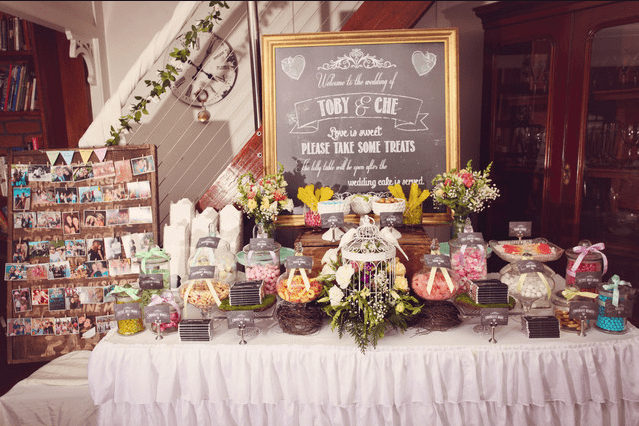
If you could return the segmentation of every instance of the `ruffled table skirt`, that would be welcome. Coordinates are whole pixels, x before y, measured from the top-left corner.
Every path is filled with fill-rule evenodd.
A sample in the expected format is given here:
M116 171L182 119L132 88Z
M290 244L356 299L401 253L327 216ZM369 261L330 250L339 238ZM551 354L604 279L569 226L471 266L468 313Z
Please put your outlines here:
M511 317L511 325L497 328L497 344L488 343L488 336L474 333L472 322L448 331L419 335L412 331L387 334L378 347L361 354L348 334L341 339L327 327L311 337L283 334L278 326L265 322L261 333L240 347L236 330L227 330L225 323L219 321L212 341L205 343L180 343L176 334L157 342L149 331L127 338L112 331L94 349L89 362L89 387L94 403L100 406L99 423L103 425L138 424L169 425L376 425L631 425L639 424L639 331L631 325L627 334L613 335L591 330L585 338L563 332L560 339L528 339L520 330L520 325Z

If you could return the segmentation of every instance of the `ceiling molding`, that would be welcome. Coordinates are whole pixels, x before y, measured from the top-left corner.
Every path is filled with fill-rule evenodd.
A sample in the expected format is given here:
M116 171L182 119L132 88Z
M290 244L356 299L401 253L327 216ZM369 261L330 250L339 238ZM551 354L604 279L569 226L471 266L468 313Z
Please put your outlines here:
M64 33L69 29L76 37L86 39L95 38L99 38L101 31L97 24L94 5L94 1L0 1L0 11L16 16L29 21L55 30Z

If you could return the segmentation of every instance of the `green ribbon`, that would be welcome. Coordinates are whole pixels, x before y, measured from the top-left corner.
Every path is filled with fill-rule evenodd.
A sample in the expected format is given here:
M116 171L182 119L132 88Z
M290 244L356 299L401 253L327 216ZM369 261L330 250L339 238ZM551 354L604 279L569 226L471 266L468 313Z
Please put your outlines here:
M134 301L138 301L140 298L138 295L138 289L133 288L129 287L125 287L117 285L115 285L111 291L108 293L116 295L120 293L124 293L131 297Z
M147 251L139 252L135 255L137 259L141 260L141 267L142 273L147 274L146 266L146 262L154 258L160 258L170 262L171 256L158 246L154 246Z
M603 289L610 291L611 289L613 293L612 302L615 307L617 307L619 302L619 286L631 286L631 284L623 280L621 280L619 276L615 274L610 279L609 284L603 284Z
M593 298L593 299L598 297L598 293L587 292L583 292L576 290L572 288L566 288L566 289L562 291L562 295L569 301L573 298L579 296L587 297L589 298Z

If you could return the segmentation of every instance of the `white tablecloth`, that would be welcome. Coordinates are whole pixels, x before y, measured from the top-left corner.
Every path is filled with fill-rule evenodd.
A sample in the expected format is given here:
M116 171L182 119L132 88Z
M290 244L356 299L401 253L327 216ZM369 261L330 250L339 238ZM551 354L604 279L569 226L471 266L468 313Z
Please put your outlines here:
M376 348L361 354L348 334L341 339L326 325L317 335L301 336L285 334L273 320L261 320L261 334L248 339L248 345L240 345L237 330L228 330L225 321L217 321L213 341L204 343L181 343L174 333L157 342L149 331L125 338L112 330L94 349L89 362L89 388L95 404L99 405L99 424L204 425L436 425L639 425L639 331L630 325L627 334L613 335L592 329L585 337L563 332L560 339L529 339L521 331L518 317L511 317L509 325L496 328L497 344L488 343L489 336L473 332L476 319L448 331L417 335L415 330L387 334Z

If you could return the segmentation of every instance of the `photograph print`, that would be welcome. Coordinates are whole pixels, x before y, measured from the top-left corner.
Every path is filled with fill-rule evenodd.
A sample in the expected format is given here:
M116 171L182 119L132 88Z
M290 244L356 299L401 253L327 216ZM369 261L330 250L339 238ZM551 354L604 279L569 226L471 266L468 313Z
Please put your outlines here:
M28 165L18 164L11 164L11 175L10 179L12 187L22 187L27 186L29 182L28 175Z
M34 182L51 182L52 178L51 174L51 170L49 165L42 164L40 165L28 165L28 175L29 181Z
M55 165L51 167L52 182L71 182L73 178L73 170L71 166L67 165Z
M136 176L147 173L154 172L155 170L155 165L154 160L152 155L136 158L131 159L132 175Z
M13 189L13 211L30 210L31 208L31 188L27 187L17 187Z

